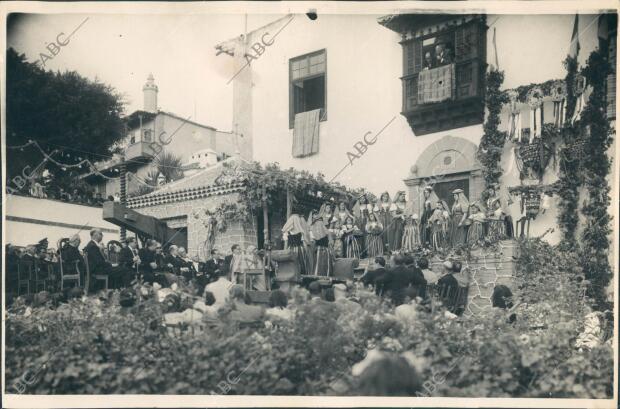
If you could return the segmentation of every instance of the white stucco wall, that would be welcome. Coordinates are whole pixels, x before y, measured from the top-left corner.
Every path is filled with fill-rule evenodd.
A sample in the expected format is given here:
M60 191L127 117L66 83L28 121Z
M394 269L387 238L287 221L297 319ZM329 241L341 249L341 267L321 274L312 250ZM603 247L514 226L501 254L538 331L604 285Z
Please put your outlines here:
M50 247L56 248L58 240L78 233L84 245L90 240L90 230L94 228L103 228L104 241L113 240L119 240L119 227L102 219L102 208L61 202L60 201L12 195L6 195L6 202L5 241L9 243L20 246L35 244L40 240L47 237Z
M400 112L402 107L402 49L399 43L400 35L378 24L375 16L355 16L321 15L315 22L299 15L283 30L258 60L252 62L252 112L254 160L262 162L279 162L283 168L292 167L323 173L328 181L346 167L335 180L351 187L364 187L377 194L386 190L393 194L399 190L406 190L403 180L409 176L410 170L424 150L447 135L462 138L477 145L483 132L482 124L416 137ZM488 15L487 62L495 63L492 40L494 28L500 69L505 73L504 89L565 77L563 61L569 51L574 15ZM289 127L289 59L321 49L326 49L327 120L320 123L319 153L305 158L292 158L292 131ZM581 49L578 62L583 65L598 43L595 16L581 15L579 27ZM348 166L347 152L358 154L353 145L371 130L374 135L393 119L391 123L361 157ZM538 235L554 224L556 217L555 209L551 209L531 223L530 235ZM504 188L520 184L516 165L505 154L502 164L506 172L502 180ZM553 182L557 176L552 169L545 177L544 183ZM545 237L554 243L559 237L558 229ZM516 199L512 211L517 214Z
M348 163L347 151L356 152L352 146L369 131L376 133L392 119L396 117L363 156L342 172L336 180L351 187L364 186L376 193L387 190L392 193L404 188L403 180L421 152L430 145L446 135L461 137L477 144L482 134L482 125L468 127L416 137L400 112L401 104L402 49L399 43L400 36L377 23L376 16L354 16L322 15L315 22L299 15L283 30L260 58L252 62L253 130L254 159L263 162L278 162L284 167L291 166L325 174L328 181ZM489 15L486 22L492 26L487 33L488 61L494 60L491 53L493 32L495 27L500 68L505 71L505 88L565 77L562 62L568 52L574 15L527 16L507 15ZM288 127L289 96L288 59L325 48L327 57L327 121L321 122L319 153L306 158L293 158L291 154L292 132ZM597 43L594 16L580 16L581 46L580 60L583 64Z

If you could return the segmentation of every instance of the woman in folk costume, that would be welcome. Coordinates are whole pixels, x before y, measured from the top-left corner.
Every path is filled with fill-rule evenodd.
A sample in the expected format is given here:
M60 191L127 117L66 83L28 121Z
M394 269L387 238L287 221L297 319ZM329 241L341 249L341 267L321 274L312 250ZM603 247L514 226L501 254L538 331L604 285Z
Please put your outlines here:
M342 228L343 241L345 250L345 256L348 258L360 258L360 248L359 243L357 237L362 234L358 227L355 223L354 218L351 216L345 220L345 223Z
M320 211L319 209L319 214L320 214L323 220L323 222L326 227L329 227L331 223L333 216L333 204L330 202L325 202L321 207Z
M310 274L312 267L312 259L307 247L310 243L310 233L306 222L302 217L297 214L292 214L285 224L282 229L284 239L286 243L285 248L289 248L296 253L299 267L300 273L305 275Z
M451 210L452 217L451 225L450 242L453 247L456 247L465 244L467 239L467 225L464 223L469 209L469 202L462 189L456 189L452 192L454 199L454 203Z
M414 213L413 215L405 218L405 224L403 230L402 242L401 249L406 252L412 252L420 246L420 235L418 221L418 215Z
M315 252L314 275L331 276L332 274L332 256L329 247L329 239L328 235L329 233L325 226L321 215L311 212L309 218L311 220L310 233L310 237L315 245Z
M384 249L389 251L393 250L389 246L389 240L390 234L392 227L392 215L390 210L392 205L390 197L388 191L381 194L379 202L375 211L377 215L378 220L383 226L384 231L382 237Z
M490 203L488 218L489 220L489 227L488 236L491 241L497 241L502 240L506 238L506 227L504 220L505 216L501 206L500 199L499 197L495 197Z
M369 219L369 215L373 212L373 206L370 202L367 194L365 193L359 197L357 201L353 207L353 214L355 218L357 225L361 227L364 231ZM362 251L361 257L365 257L367 252L366 250L368 246L366 237L363 235L358 238L359 244Z
M432 226L431 233L431 244L433 249L438 250L446 247L449 232L450 216L446 202L442 200L437 202L437 206L429 220Z
M345 224L348 217L353 217L352 213L349 211L344 201L342 201L338 204L338 208L334 215L336 217L340 220L342 224Z
M375 213L369 213L368 221L365 228L367 235L366 239L367 245L367 254L369 258L373 258L379 256L383 256L383 250L384 252L382 235L383 231L383 225L379 222Z
M473 202L470 206L466 223L470 224L467 234L467 241L468 245L472 246L480 244L484 241L484 224L486 217L481 205L477 202Z
M407 204L405 193L404 191L399 191L396 195L393 203L391 206L390 210L392 218L392 226L391 226L388 239L390 251L396 251L400 249L402 244L403 229L405 222L405 215Z
M432 186L426 186L423 191L424 202L423 203L423 209L420 220L420 241L422 246L426 247L430 246L432 227L429 220L433 213L435 204L439 200L437 196L434 192Z
M336 258L340 258L344 256L343 247L342 235L343 235L342 229L342 225L339 220L336 218L331 221L329 232L329 243L332 253Z

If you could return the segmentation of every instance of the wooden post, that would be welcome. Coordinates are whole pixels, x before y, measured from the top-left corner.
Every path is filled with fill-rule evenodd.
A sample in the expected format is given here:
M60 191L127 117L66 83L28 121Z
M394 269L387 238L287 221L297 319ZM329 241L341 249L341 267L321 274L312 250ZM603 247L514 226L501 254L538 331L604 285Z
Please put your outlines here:
M126 175L126 165L125 158L124 154L121 158L120 173L120 202L122 206L126 206L127 199L126 182L127 184ZM125 227L120 227L120 240L125 242L126 236L126 231Z
M263 216L263 222L264 226L263 231L263 235L264 243L266 243L269 239L268 209L267 204L267 197L266 190L267 189L263 188L263 198L262 202Z

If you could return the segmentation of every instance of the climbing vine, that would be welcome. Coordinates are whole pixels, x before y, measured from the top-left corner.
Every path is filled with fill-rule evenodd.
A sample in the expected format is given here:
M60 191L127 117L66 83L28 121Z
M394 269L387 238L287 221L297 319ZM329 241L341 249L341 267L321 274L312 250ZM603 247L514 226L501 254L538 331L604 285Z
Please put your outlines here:
M588 193L588 197L582 208L582 212L586 219L585 227L581 236L582 246L581 258L586 278L589 282L589 295L593 300L596 307L600 309L605 309L609 307L606 297L605 289L612 276L611 268L608 257L610 245L609 236L611 232L610 227L611 217L608 212L610 204L610 188L607 178L610 171L610 162L607 152L612 142L612 129L606 114L606 80L611 68L605 53L597 50L591 54L582 73L593 90L581 115L581 119L584 128L589 134L589 140L585 146L584 171L584 183Z
M484 133L481 139L477 153L478 160L482 166L483 176L487 187L498 183L503 171L500 164L503 147L507 137L507 133L498 129L502 107L508 100L507 94L499 89L503 83L504 77L503 72L494 70L487 73L486 78L486 90L485 101L488 113L483 129Z
M568 251L574 250L577 246L576 231L579 219L578 214L578 204L579 194L578 189L581 183L579 175L579 162L575 156L570 154L565 148L560 155L560 172L559 179L557 183L557 190L559 198L558 203L558 224L562 234L560 245L561 249ZM577 58L569 56L563 63L567 71L566 78L566 88L567 92L566 101L566 119L562 131L562 138L566 146L573 144L578 140L580 133L579 123L576 123L569 119L573 117L575 109L577 97L575 93L575 83L577 72Z

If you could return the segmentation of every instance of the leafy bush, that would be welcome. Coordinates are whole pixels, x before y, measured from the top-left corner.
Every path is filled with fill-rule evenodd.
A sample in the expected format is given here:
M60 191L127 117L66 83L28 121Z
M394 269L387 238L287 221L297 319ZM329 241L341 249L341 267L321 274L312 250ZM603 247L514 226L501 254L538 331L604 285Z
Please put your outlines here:
M564 264L573 256L561 254L543 242L524 242L517 279L522 282L521 291L516 289L517 301L525 301L517 310L517 320L510 324L507 312L493 308L475 317L449 318L441 308L416 309L414 320L402 320L390 306L367 294L360 294L362 309L351 312L335 303L323 305L305 304L296 306L295 320L287 324L271 323L253 328L242 328L225 322L216 326L203 325L173 332L162 325L163 311L160 304L150 297L129 308L118 307L118 293L109 299L81 298L55 308L10 309L6 321L6 367L7 391L15 393L15 382L28 380L24 393L49 394L107 394L114 393L209 394L358 395L364 393L351 369L372 349L407 355L413 359L422 387L419 396L598 398L612 397L613 360L610 342L585 350L575 349L575 340L583 328L583 299L579 298L582 285L571 277L577 264Z

